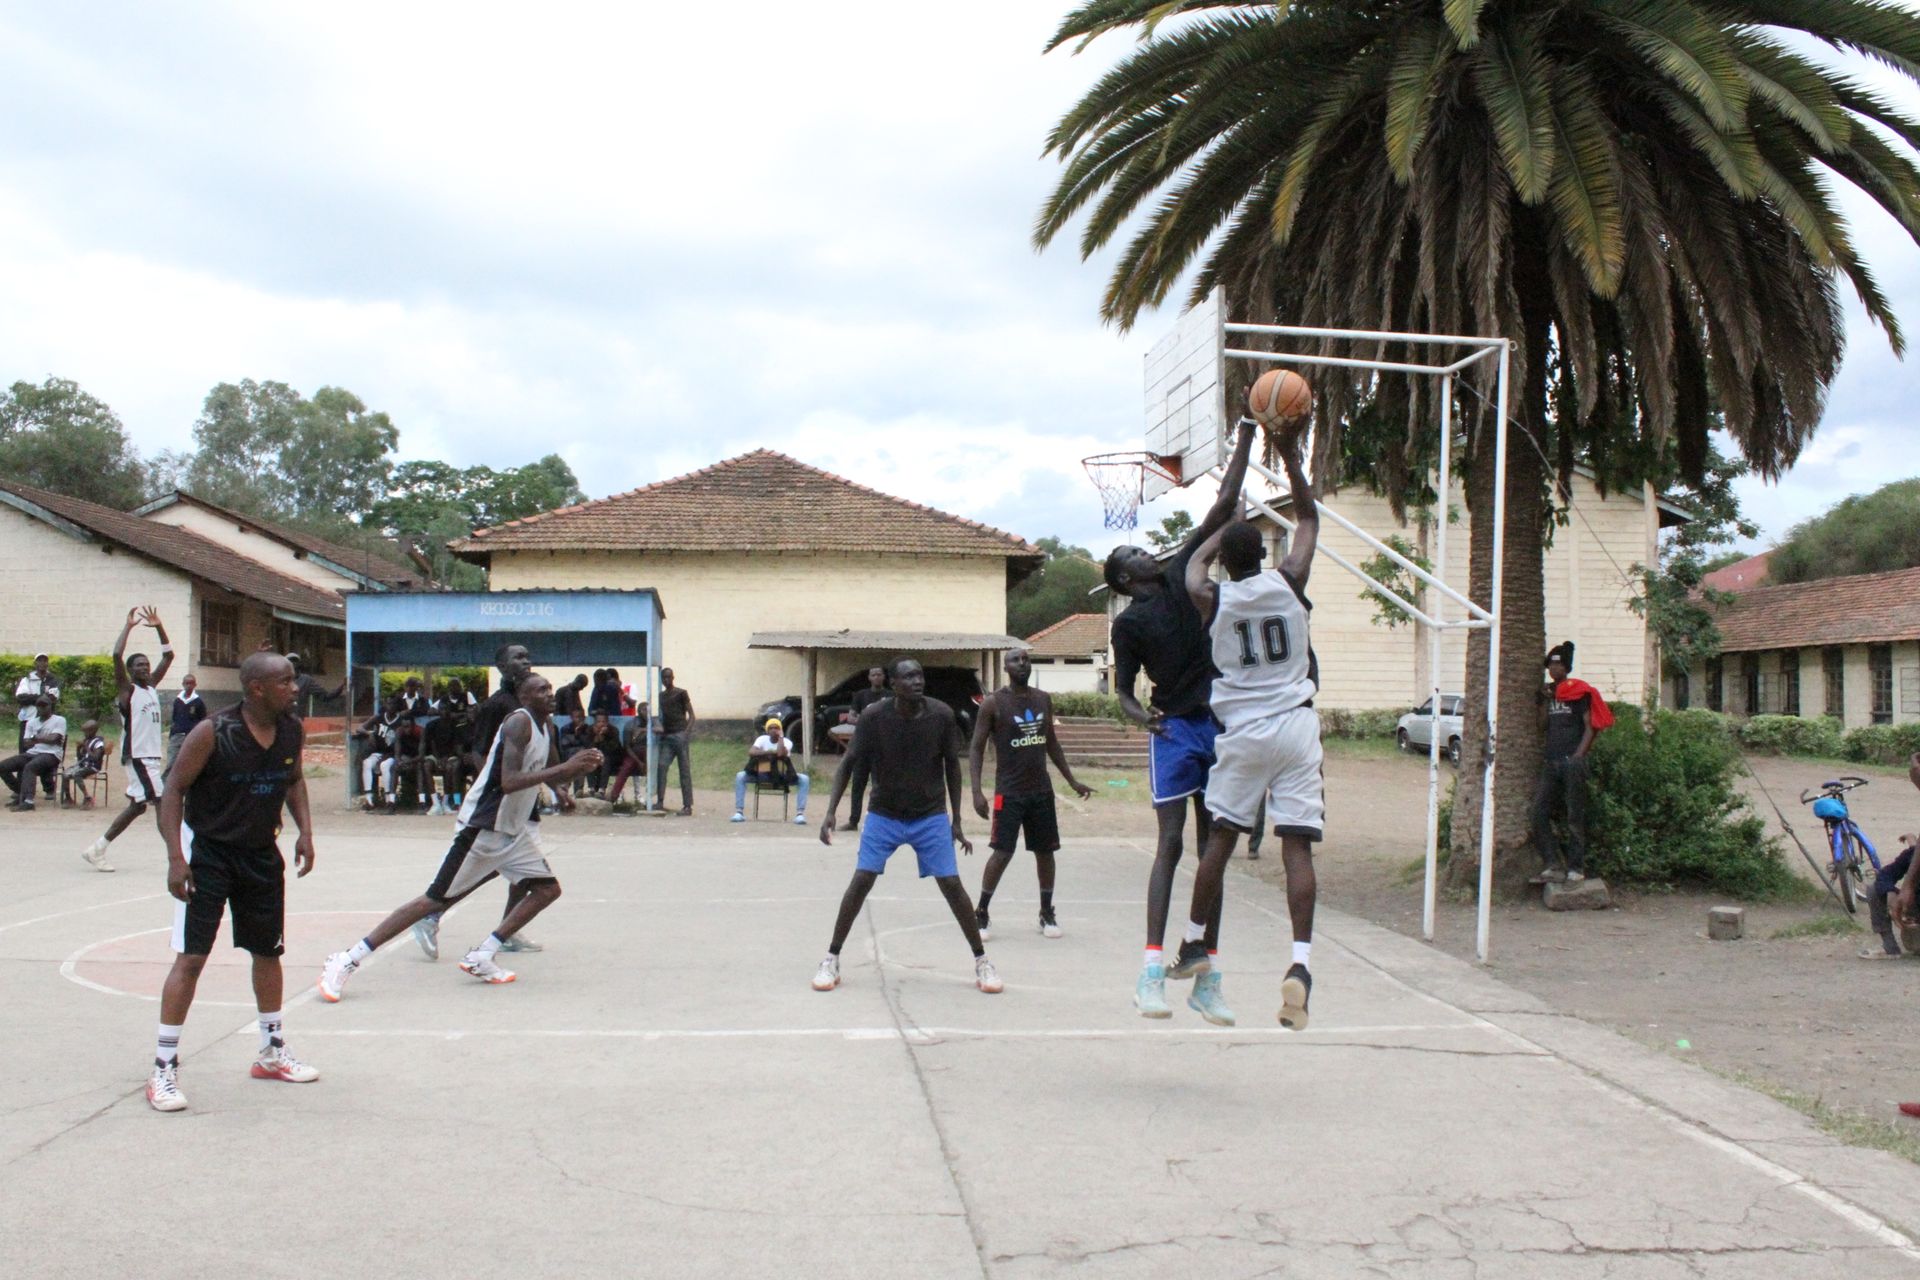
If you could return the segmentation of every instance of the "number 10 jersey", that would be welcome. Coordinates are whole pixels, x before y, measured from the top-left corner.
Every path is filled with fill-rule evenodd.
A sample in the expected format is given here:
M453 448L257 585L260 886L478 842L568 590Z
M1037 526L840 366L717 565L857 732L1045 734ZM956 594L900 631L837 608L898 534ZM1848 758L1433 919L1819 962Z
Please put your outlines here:
M1275 716L1310 703L1317 689L1317 665L1310 650L1309 627L1310 604L1295 585L1278 569L1217 585L1216 607L1210 630L1214 662L1220 674L1212 685L1211 710L1227 730L1259 719Z

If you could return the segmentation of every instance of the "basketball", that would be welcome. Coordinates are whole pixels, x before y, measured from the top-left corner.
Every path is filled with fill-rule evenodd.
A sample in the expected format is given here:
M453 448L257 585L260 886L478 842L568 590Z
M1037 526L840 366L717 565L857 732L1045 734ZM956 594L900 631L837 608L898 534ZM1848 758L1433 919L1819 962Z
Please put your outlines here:
M1311 389L1305 378L1291 371L1276 369L1262 374L1254 383L1248 394L1248 410L1259 424L1270 431L1283 427L1296 427L1304 422L1311 412L1313 400Z

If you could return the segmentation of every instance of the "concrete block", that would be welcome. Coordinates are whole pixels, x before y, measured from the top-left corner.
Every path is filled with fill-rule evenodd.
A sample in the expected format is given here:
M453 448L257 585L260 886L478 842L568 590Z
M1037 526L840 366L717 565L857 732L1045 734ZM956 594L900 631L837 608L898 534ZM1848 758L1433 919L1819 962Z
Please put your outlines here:
M1543 899L1546 908L1553 911L1598 910L1607 909L1611 904L1610 893L1604 881L1596 877L1590 877L1582 881L1569 884L1549 883L1544 886Z
M1711 940L1738 940L1744 936L1744 909L1730 906L1716 906L1709 910L1708 935Z

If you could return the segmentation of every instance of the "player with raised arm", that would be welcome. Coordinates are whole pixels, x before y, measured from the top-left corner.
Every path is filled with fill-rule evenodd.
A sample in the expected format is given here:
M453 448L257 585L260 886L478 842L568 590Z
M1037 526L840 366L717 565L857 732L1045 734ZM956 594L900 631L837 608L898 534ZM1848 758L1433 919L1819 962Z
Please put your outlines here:
M840 953L856 917L889 858L905 843L914 847L921 877L934 877L974 954L976 985L983 993L1000 993L1003 985L982 945L972 904L960 878L953 850L956 843L970 856L973 847L963 833L958 723L952 710L942 702L925 698L925 673L919 662L902 658L893 665L893 698L871 705L861 716L848 752L837 770L820 832L821 843L831 845L839 801L856 774L872 779L867 818L862 827L856 869L844 894L828 950L812 981L815 991L830 991L840 984Z
M545 677L529 672L518 681L520 708L504 720L476 780L459 811L459 828L436 877L423 894L396 909L358 943L327 958L318 987L323 1001L338 1002L348 978L371 953L428 915L439 914L496 874L524 890L492 933L468 952L458 967L485 983L502 985L517 980L515 974L498 966L494 959L508 939L560 896L561 888L546 861L538 832L538 800L540 787L568 782L601 766L600 753L588 748L561 762L551 720L554 689Z
M1151 553L1139 547L1117 547L1106 559L1104 578L1110 589L1132 601L1113 623L1112 644L1116 668L1115 691L1125 714L1149 730L1150 784L1158 830L1155 861L1149 879L1145 958L1135 989L1135 1006L1145 1018L1166 1018L1165 979L1195 976L1192 970L1164 966L1163 949L1176 869L1183 853L1183 825L1189 796L1192 800L1197 846L1204 848L1211 826L1203 795L1214 756L1215 722L1207 701L1215 672L1205 624L1191 602L1185 584L1187 567L1199 545L1231 520L1236 513L1256 429L1247 423L1237 441L1214 504L1164 570ZM1141 706L1133 690L1143 666L1152 682L1151 711ZM1217 941L1218 919L1210 927L1208 942Z
M1055 853L1061 846L1053 785L1046 766L1050 758L1068 785L1083 800L1093 793L1074 776L1056 735L1051 695L1030 686L1031 654L1023 648L1008 652L1003 663L1009 683L984 700L974 731L969 760L974 809L979 818L990 821L989 849L993 852L984 870L975 921L983 941L990 939L990 900L1011 860L1022 829L1036 868L1040 898L1038 928L1045 938L1062 936L1053 905L1056 871ZM990 806L981 784L986 747L991 741L995 754L995 793Z
M1298 432L1281 435L1280 452L1289 483L1296 524L1286 556L1273 572L1260 571L1266 548L1257 527L1244 521L1234 522L1207 538L1186 568L1186 589L1193 606L1210 624L1213 660L1220 673L1213 683L1210 706L1222 727L1205 797L1214 825L1196 872L1191 909L1178 962L1199 975L1188 1004L1213 1023L1232 1026L1235 1018L1224 1002L1212 943L1201 940L1219 918L1225 869L1240 834L1253 830L1263 797L1282 850L1293 935L1292 963L1282 982L1280 1023L1293 1031L1306 1029L1312 980L1308 969L1316 891L1312 844L1322 838L1325 810L1319 718L1312 705L1319 677L1310 642L1310 604L1305 593L1318 533L1318 509L1299 457ZM1230 579L1216 586L1209 571L1218 557Z
M234 945L251 953L253 990L258 1011L259 1051L250 1071L253 1078L299 1083L313 1082L320 1074L288 1053L282 1033L285 864L277 844L283 809L291 813L299 833L294 846L298 876L312 871L316 852L302 762L305 729L293 708L297 694L294 667L278 655L254 652L239 667L242 701L201 722L189 733L173 763L169 786L159 805L159 824L167 851L167 888L177 902L172 942L176 955L162 990L156 1056L146 1095L155 1111L179 1111L188 1105L178 1086L178 1047L182 1029L225 911L230 909ZM183 847L183 824L192 841Z
M118 704L126 729L122 756L128 767L127 795L129 802L104 833L81 853L84 860L101 872L111 872L116 869L105 860L108 846L151 806L158 806L165 788L167 736L157 687L173 663L173 651L157 611L150 604L130 610L112 651ZM128 639L135 626L152 627L161 643L161 663L154 669L145 653L124 655Z

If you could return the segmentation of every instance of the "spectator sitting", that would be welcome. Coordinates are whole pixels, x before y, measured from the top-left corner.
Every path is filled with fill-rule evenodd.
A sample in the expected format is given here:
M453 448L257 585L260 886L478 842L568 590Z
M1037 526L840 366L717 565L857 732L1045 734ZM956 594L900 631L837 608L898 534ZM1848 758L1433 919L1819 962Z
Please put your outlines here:
M58 678L49 670L49 655L39 652L34 658L32 669L17 684L15 693L17 708L18 732L18 750L23 753L27 752L26 722L35 716L37 702L42 694L51 695L57 705L61 692Z
M620 740L622 749L620 762L606 797L610 803L617 802L627 779L637 773L644 779L647 773L646 761L648 716L644 704L621 731ZM644 782L639 789L644 801Z
M439 793L433 796L432 814L454 814L471 776L470 767L474 714L462 682L456 677L446 683L442 696L433 706L433 720L424 729L425 786L431 790L433 776L443 780Z
M797 791L795 825L806 825L806 809L810 788L810 775L796 772L791 761L792 742L785 737L781 721L777 718L769 718L764 725L765 731L751 746L747 768L737 772L735 782L735 811L731 822L745 822L744 808L748 781L768 777L780 779Z
M177 755L186 736L208 713L207 706L197 693L197 677L190 673L183 677L181 691L172 703L168 757L169 763Z
M388 698L385 707L349 735L366 743L361 763L362 786L367 810L375 810L381 790L392 790L392 767L402 715L400 694L396 693Z
M590 748L601 753L603 763L588 776L590 792L597 798L604 798L612 763L618 760L621 751L619 730L611 724L608 713L600 712L593 715L583 734L576 734L576 742L579 748Z
M54 696L42 692L34 706L34 715L24 724L25 751L0 762L0 778L15 796L7 807L18 812L35 810L34 798L37 785L51 793L53 779L64 756L67 727L65 719L54 710Z
M586 718L586 710L581 693L589 686L589 677L583 673L574 677L572 681L558 689L555 696L554 715L566 717L570 726L577 724Z
M90 719L81 726L85 736L76 754L75 763L67 768L62 775L60 800L63 806L71 806L73 802L73 784L87 780L99 774L104 766L108 749L105 739L98 734L98 721ZM94 798L87 794L84 799L85 807L91 807Z

